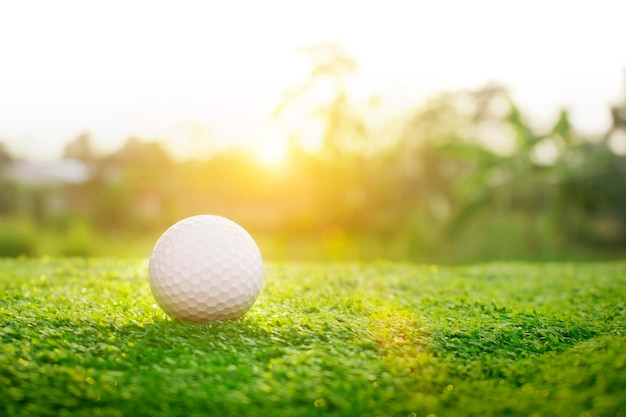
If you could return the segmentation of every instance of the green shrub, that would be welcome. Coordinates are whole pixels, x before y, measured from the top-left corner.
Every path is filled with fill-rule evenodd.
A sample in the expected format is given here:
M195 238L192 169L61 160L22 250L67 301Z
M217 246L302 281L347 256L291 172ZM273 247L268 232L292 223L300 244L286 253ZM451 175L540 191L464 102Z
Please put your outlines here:
M0 257L32 256L36 254L37 248L37 244L36 237L32 229L26 225L13 223L6 223L2 222L0 225Z
M93 230L90 224L86 221L79 219L72 221L68 227L61 249L61 254L67 256L88 257L94 255L94 247Z

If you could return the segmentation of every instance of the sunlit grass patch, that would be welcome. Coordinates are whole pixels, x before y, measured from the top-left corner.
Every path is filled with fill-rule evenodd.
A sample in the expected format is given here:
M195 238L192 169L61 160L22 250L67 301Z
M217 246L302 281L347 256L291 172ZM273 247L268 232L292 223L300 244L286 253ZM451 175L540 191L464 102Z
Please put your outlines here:
M0 414L9 416L56 415L129 415L170 416L256 414L283 416L334 415L499 416L626 415L626 362L624 358L626 318L626 266L622 263L588 264L543 264L505 263L453 268L390 263L362 264L338 263L267 264L264 289L253 309L239 321L193 324L171 320L154 304L147 281L146 260L44 258L0 260Z

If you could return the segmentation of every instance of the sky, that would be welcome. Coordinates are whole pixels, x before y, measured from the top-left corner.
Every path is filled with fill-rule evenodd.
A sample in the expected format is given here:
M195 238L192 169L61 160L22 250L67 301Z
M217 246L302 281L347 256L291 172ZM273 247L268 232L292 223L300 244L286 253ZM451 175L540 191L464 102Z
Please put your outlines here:
M382 92L391 110L416 107L438 91L480 87L493 80L507 87L531 119L538 124L551 122L561 107L570 109L575 126L583 132L600 132L609 126L608 106L621 101L626 93L625 2L621 0L574 1L532 0L521 2L484 0L396 1L283 1L275 0L253 1L120 1L92 2L61 0L0 2L0 138L16 156L47 160L59 157L65 144L83 132L90 132L99 150L110 151L131 136L167 140L180 155L236 144L258 146L274 129L269 115L287 89L303 81L307 68L297 49L325 42L340 43L360 68L354 79L362 97Z

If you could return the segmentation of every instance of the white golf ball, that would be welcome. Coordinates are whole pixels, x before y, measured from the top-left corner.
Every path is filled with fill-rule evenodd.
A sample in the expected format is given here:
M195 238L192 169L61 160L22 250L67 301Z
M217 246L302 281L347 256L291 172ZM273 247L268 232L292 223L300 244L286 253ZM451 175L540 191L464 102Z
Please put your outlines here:
M150 286L155 299L162 309L171 317L194 321L222 320L239 318L248 311L257 299L262 285L263 275L263 267L262 258L258 247L250 235L238 224L223 217L212 215L198 215L181 220L169 228L158 240L152 252L149 263L149 276Z

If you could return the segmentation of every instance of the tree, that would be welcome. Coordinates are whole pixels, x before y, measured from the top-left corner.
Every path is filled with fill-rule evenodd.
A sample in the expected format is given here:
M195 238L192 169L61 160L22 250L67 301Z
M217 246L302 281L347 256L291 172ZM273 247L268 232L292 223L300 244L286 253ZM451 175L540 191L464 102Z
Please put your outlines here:
M73 141L69 142L64 148L63 157L74 159L87 163L93 162L96 158L96 153L93 147L93 141L91 135L87 132L85 132L76 137Z
M0 142L0 166L2 166L7 163L14 159L8 147L4 142Z
M17 210L17 204L18 188L16 183L6 178L4 171L13 159L8 147L4 142L0 142L0 214L11 214Z
M538 221L554 204L555 193L551 190L550 178L554 165L539 163L536 158L539 147L552 142L556 134L560 133L566 140L571 140L571 126L566 112L562 112L553 129L548 134L541 134L534 131L525 119L521 111L504 90L499 93L506 99L508 109L503 118L495 116L497 122L508 127L513 150L506 152L500 152L487 146L479 140L457 140L444 144L441 149L448 155L468 161L473 165L468 175L458 183L457 191L461 199L461 207L451 223L451 233L456 234L472 219L480 213L494 212L520 215L524 222L525 244L528 255L538 255L543 243L538 228ZM474 121L491 120L494 116L487 114L473 116ZM488 99L493 100L498 96L491 94Z
M109 155L97 156L91 152L90 138L83 135L75 140L66 150L66 155L89 158L94 155L92 161L93 173L86 182L72 187L69 194L75 209L89 214L101 228L124 226L129 229L141 230L172 221L170 211L173 192L176 188L172 159L162 145L156 142L147 142L134 138L128 139L121 148Z
M306 123L321 123L323 127L321 148L322 154L335 158L341 156L345 156L346 152L362 150L366 136L366 124L350 102L347 86L348 79L356 72L357 66L355 61L347 55L341 46L333 43L324 43L300 49L300 52L308 56L311 62L311 69L307 78L301 85L297 86L286 92L282 100L274 110L274 116L279 120L288 118L293 113L299 113L304 122L290 128L288 136L297 138L302 141L302 132L307 129Z

